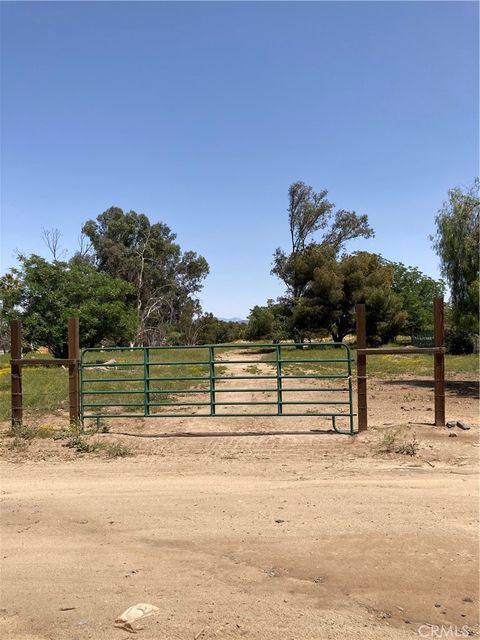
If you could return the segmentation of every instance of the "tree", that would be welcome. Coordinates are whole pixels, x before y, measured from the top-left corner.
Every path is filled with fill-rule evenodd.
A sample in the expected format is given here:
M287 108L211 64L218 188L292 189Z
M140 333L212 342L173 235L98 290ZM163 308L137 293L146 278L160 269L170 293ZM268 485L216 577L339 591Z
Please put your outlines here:
M198 321L198 340L199 344L212 344L228 342L227 332L226 327L227 323L219 320L211 313L204 313Z
M316 244L327 246L331 248L338 254L344 246L347 241L359 237L369 238L374 235L373 229L369 226L367 215L357 215L354 211L338 210L334 213L335 205L327 200L328 191L324 190L317 193L312 188L299 181L290 185L288 192L288 218L291 242L291 252L287 255L281 248L277 248L274 254L272 273L277 276L286 284L289 295L295 300L303 294L300 282L304 280L302 273L304 266L302 258L303 254L309 245ZM320 230L324 230L322 237L318 243L308 242L313 234Z
M344 255L340 257L347 241L360 237L368 238L375 235L365 214L359 215L353 211L340 210L334 211L335 206L327 198L328 191L324 190L317 193L301 181L291 184L288 193L288 217L291 241L291 252L287 255L280 247L275 250L272 273L280 278L286 286L286 295L278 301L282 308L289 335L297 341L302 341L305 336L327 329L336 341L340 341L352 328L351 320L353 299L349 292L350 285L345 271L352 262ZM315 241L311 238L317 231L322 231L321 237Z
M267 307L255 306L250 312L248 319L248 324L246 334L247 340L272 340L274 323L274 316L272 310Z
M304 250L306 241L312 234L320 229L325 228L331 215L334 205L326 199L328 193L326 189L317 193L311 187L306 185L300 181L298 181L290 185L288 192L288 198L289 202L288 211L288 218L292 248L292 253L298 253Z
M392 262L380 257L382 264L390 265L393 270L392 290L396 293L401 301L402 308L406 313L406 322L403 330L405 334L411 336L416 332L428 329L433 329L433 300L437 297L443 297L445 290L443 281L438 281L425 275L416 267L406 266L402 263Z
M0 279L0 348L4 353L10 349L10 321L18 318L19 314L17 307L21 298L21 283L19 277L14 273L10 272L3 275Z
M167 334L177 323L183 310L183 323L186 306L190 309L193 317L201 312L200 305L196 297L209 270L206 260L192 251L182 252L179 245L175 243L175 235L165 223L151 224L147 216L131 211L124 213L120 208L112 207L93 220L86 221L81 231L91 243L94 263L98 270L131 283L135 291L135 306L137 314L137 326L136 341L142 343L158 343L164 340Z
M56 228L52 229L48 229L42 228L42 238L45 244L49 250L51 254L54 261L59 260L65 257L66 251L61 249L60 246L61 232Z
M133 287L125 281L113 278L105 273L100 273L92 266L56 261L50 263L37 255L19 256L20 268L15 268L0 280L0 293L3 311L8 318L17 317L22 319L24 338L34 346L46 346L55 357L67 358L67 318L73 316L78 316L80 320L80 342L83 347L97 346L106 339L116 344L131 340L135 332L136 313L130 300L133 300Z
M379 256L365 252L359 252L349 255L337 256L334 248L323 246L311 246L304 256L305 263L310 266L305 271L304 295L294 306L290 320L291 332L297 331L301 334L314 333L326 328L330 333L334 342L341 342L347 334L355 329L355 303L365 303L367 307L367 340L372 344L386 342L392 339L404 325L407 314L401 310L401 301L392 288L393 278L393 268L382 263Z
M210 344L229 343L234 341L243 339L246 331L246 324L243 322L228 321L220 320L210 313L206 313L201 316L198 321L199 330L198 337L199 344Z
M448 201L443 204L436 217L436 235L432 237L433 245L441 261L441 271L450 288L454 323L458 328L478 332L479 308L479 247L480 221L480 182L478 177L471 188L464 191L458 188L450 190L448 196Z

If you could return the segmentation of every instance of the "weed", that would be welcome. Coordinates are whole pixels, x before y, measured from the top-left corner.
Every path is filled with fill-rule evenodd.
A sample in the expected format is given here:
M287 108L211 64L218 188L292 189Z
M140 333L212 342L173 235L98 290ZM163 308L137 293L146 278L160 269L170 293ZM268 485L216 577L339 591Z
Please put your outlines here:
M18 424L18 423L12 426L10 434L13 438L12 442L9 444L8 448L13 451L24 451L28 446L31 440L35 438L42 438L42 439L51 437L53 431L51 426L47 425L42 425L38 427L24 424Z
M37 431L36 427L23 424L17 424L12 425L12 427L10 435L14 436L14 438L19 439L25 441L29 441L33 439L36 435Z
M106 454L110 458L122 457L126 457L132 455L132 451L126 446L119 443L102 443L101 448Z
M414 433L410 441L406 441L399 443L395 450L395 453L406 455L413 456L417 453L419 448L419 444L416 438Z
M61 440L65 439L71 435L67 430L63 429L62 430L58 432L53 435L53 440Z
M397 444L398 430L389 430L382 434L381 438L376 442L375 449L376 453L380 454L385 453L393 453Z
M78 453L92 453L98 451L101 447L100 443L96 442L88 442L85 438L78 434L75 434L67 439L64 446L74 449Z
M53 437L55 432L53 427L52 426L47 424L42 424L44 425L39 425L36 429L34 437L42 439L47 439Z
M392 430L384 433L377 442L375 446L375 451L377 454L392 453L413 456L418 452L419 445L414 433L411 440L399 440L399 430Z
M83 428L80 422L74 422L76 423L71 423L65 428L57 432L53 436L53 440L59 440L79 438L83 435Z
M20 452L25 450L28 446L28 441L20 437L17 436L16 435L8 446L8 449L12 451Z
M8 448L13 451L23 451L27 448L30 441L35 438L46 438L53 437L54 440L65 440L64 446L72 449L81 454L89 453L104 452L109 458L124 457L131 455L131 450L127 447L119 443L105 443L89 440L87 436L99 432L106 433L108 430L105 425L101 425L99 430L95 430L87 434L83 432L82 427L80 423L72 423L68 427L54 433L52 427L48 425L42 425L38 427L33 427L26 425L15 425L12 429L11 433L13 439Z
M64 446L72 449L77 453L83 454L88 453L99 453L104 452L109 458L126 457L132 454L131 450L126 446L119 443L103 442L88 440L88 436L79 432L76 433L71 431L69 432L63 432L63 438L66 439Z
M246 372L253 375L258 375L261 373L261 369L256 365L250 365L246 367Z

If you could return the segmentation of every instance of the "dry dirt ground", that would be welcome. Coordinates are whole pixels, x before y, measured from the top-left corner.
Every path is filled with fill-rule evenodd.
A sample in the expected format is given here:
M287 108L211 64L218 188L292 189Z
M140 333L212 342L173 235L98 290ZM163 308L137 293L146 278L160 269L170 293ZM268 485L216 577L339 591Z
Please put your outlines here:
M128 638L130 633L113 627L114 619L129 606L145 601L159 607L158 614L134 625L143 640L276 639L287 640L432 638L478 636L478 406L476 381L450 379L447 392L447 419L464 419L473 426L469 431L432 426L433 391L429 380L369 381L370 430L352 438L331 433L328 421L316 418L167 419L141 422L113 421L110 433L98 434L92 439L127 444L134 455L110 460L103 454L79 454L51 439L33 439L24 451L9 450L12 439L5 424L0 444L3 459L1 503L2 531L0 557L2 588L0 608L0 637L19 640L104 640ZM379 452L391 430L398 431L398 442L411 444L415 438L419 447L416 456Z

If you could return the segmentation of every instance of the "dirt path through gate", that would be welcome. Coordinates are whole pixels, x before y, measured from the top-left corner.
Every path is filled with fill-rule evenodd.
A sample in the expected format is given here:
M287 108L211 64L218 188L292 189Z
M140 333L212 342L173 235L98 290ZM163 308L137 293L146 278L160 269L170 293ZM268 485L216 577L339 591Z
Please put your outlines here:
M224 364L226 370L222 375L250 377L252 379L222 380L216 384L217 397L226 402L272 402L272 405L253 405L249 406L233 405L224 409L229 412L233 410L243 413L252 413L250 412L269 414L276 412L277 408L277 380L265 379L257 376L276 376L276 362L268 363L262 362L258 354L252 354L251 350L243 349L225 351L217 359ZM315 388L320 386L320 381L312 379L288 380L282 380L284 400L288 399L309 400L333 398L335 394L329 393L315 394ZM284 413L294 412L299 409L306 410L300 405L283 405ZM299 387L312 389L312 393L293 394L292 390ZM321 382L321 387L334 386L329 380ZM248 361L252 364L229 364L238 360ZM240 388L252 390L246 393L231 391ZM323 418L326 428L331 428L330 420ZM312 412L319 411L318 405L305 411ZM310 430L319 426L317 418L317 423L310 426ZM218 415L222 415L222 407L218 407L217 411ZM282 428L282 422L276 421L277 427ZM229 389L228 393L221 393L224 389ZM269 389L269 391L260 391L256 389ZM264 424L267 417L262 420ZM254 421L251 426L256 426ZM265 429L265 423L261 429ZM268 356L273 358L273 354Z
M272 362L262 360L263 353L253 353L248 349L239 348L226 350L216 355L215 368L216 379L215 383L216 417L209 418L210 406L189 407L189 411L198 415L203 414L208 417L194 423L187 419L177 418L173 415L168 418L168 430L177 431L177 427L185 424L198 425L192 429L195 433L209 433L218 432L219 428L226 433L238 433L245 430L245 417L251 417L249 433L257 432L258 434L301 431L307 433L315 432L319 430L328 431L332 429L331 417L327 416L315 416L316 413L349 413L347 379L315 379L290 377L282 379L283 417L278 417L277 370L273 352L265 354ZM187 395L177 395L176 401L204 402L208 399L206 393L197 393L193 390ZM348 429L348 417L338 419L338 428ZM166 408L161 410L164 415L175 412L176 408ZM346 390L340 393L333 390L341 384ZM346 404L334 404L335 400L343 400ZM164 418L157 426L157 430L162 430L161 422L165 422ZM319 373L317 369L311 368L311 374ZM314 404L319 400L330 404ZM261 419L251 416L258 413ZM302 414L289 417L288 414ZM312 360L312 368L317 365ZM234 419L230 414L238 414Z
M216 387L218 395L222 401L243 402L247 402L276 401L276 381L259 379L250 380L225 380L217 383ZM221 362L226 364L228 375L235 376L274 375L275 371L274 366L260 361L259 356L246 349L238 349L225 351L217 358ZM268 406L254 405L255 412L262 413L272 413L272 407ZM239 388L253 389L249 393L232 392L222 394L222 389L234 390ZM245 406L235 405L230 407L239 413L247 413L249 408ZM252 364L227 364L236 360L241 360L250 361ZM259 392L254 390L263 387L272 389L272 393Z

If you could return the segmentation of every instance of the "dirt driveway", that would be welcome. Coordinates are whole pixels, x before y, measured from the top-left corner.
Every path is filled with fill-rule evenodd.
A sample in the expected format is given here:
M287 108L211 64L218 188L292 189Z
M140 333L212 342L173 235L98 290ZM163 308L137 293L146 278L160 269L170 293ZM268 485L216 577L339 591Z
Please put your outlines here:
M152 421L139 424L112 423L112 433L95 435L96 440L121 442L131 447L133 457L111 460L92 454L81 455L51 439L33 440L24 452L9 451L10 438L3 434L0 444L3 456L1 508L2 522L0 631L3 639L102 640L128 638L128 632L113 627L113 620L130 605L146 601L159 607L158 614L136 625L139 639L154 640L233 638L299 640L461 637L478 634L478 406L470 382L452 380L448 390L447 415L476 424L469 432L431 427L432 389L420 383L369 384L372 429L353 438L330 433L310 433L317 424L315 418L205 420ZM416 456L380 452L393 428L399 443L418 443ZM230 431L230 436L164 437L164 433L192 431ZM274 431L308 432L302 435L264 435ZM258 436L239 435L256 429Z

